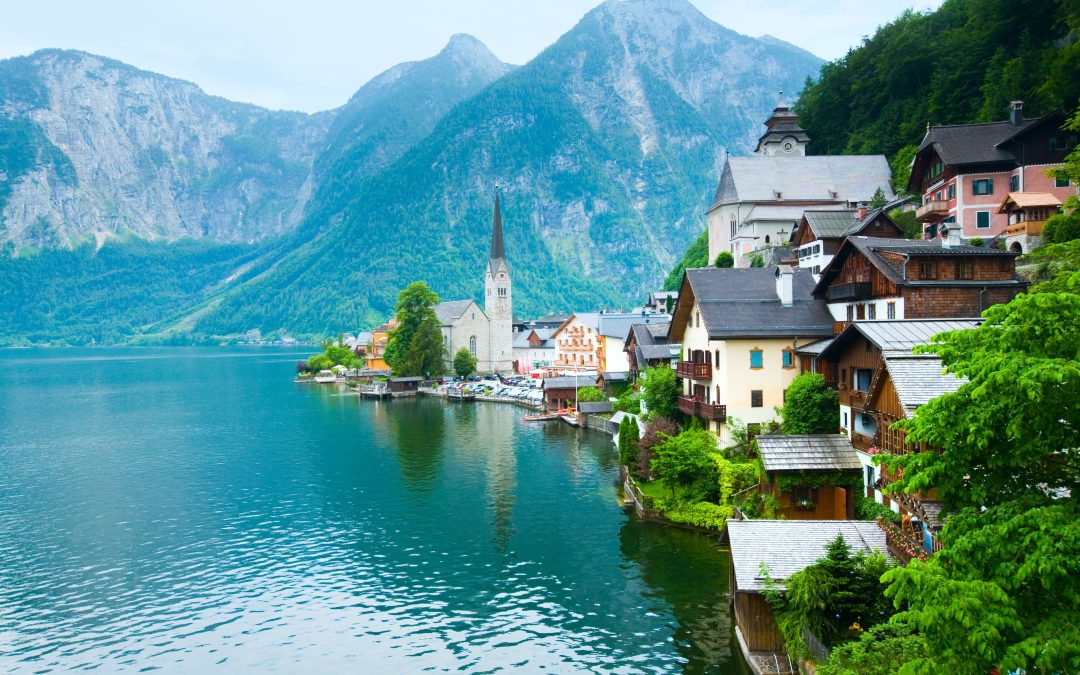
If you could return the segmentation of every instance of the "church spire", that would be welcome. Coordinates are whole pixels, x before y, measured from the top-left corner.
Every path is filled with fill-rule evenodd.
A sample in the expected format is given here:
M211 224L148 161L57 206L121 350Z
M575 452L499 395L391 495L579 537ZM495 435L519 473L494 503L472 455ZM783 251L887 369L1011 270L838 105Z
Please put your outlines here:
M489 261L493 268L497 265L496 261L506 258L504 247L498 183L496 181L495 188L495 201L493 223L493 233Z

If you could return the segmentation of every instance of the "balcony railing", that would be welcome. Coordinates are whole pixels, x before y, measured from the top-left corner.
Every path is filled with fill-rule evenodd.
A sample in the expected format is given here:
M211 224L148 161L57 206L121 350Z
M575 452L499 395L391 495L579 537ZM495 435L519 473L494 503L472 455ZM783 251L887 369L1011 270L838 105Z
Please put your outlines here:
M851 322L847 321L833 321L833 331L834 335L841 333Z
M876 443L875 437L867 436L858 432L852 431L851 436L851 444L857 449L863 451L868 451L871 447L875 447Z
M896 560L905 565L913 559L928 560L930 556L923 548L923 542L917 540L896 525L878 518L878 524L884 532L886 537L886 546Z
M869 282L850 282L852 283L839 284L831 286L827 289L827 300L834 301L854 299L862 299L871 297L872 293L872 284Z
M858 410L862 410L865 408L866 398L866 392L853 389L848 391L848 400L851 407Z
M680 396L677 400L677 406L679 410L685 414L703 419L709 421L726 422L726 405L708 403L692 397L686 396Z
M685 414L692 416L697 416L700 402L696 399L690 397L680 396L677 400L677 406L679 410Z
M680 378L695 380L712 380L712 375L711 364L707 362L703 363L699 363L686 361L679 361L677 365L677 374Z
M1020 235L1037 236L1042 235L1044 227L1046 221L1025 221L1008 226L1005 232L1006 236L1016 236Z
M947 201L939 200L932 200L916 208L916 220L921 221L937 221L947 216L950 209Z

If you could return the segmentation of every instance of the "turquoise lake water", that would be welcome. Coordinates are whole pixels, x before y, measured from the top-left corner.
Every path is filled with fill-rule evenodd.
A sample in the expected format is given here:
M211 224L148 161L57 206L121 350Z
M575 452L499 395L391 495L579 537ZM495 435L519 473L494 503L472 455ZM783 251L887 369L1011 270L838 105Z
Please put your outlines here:
M644 672L747 673L733 638L727 593L727 555L711 537L646 523L627 515L617 503L617 456L608 437L555 424L525 424L519 408L495 403L446 404L436 400L361 401L331 388L290 383L298 350L202 348L138 349L0 350L0 672L116 671L329 673L496 672Z

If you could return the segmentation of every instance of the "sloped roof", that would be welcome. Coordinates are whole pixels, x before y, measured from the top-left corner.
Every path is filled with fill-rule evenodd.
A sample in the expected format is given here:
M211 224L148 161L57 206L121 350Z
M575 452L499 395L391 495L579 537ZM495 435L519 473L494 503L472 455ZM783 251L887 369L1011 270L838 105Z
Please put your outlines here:
M628 336L631 326L638 324L657 325L662 326L666 335L667 327L671 320L671 315L664 313L628 313L612 314L604 313L597 315L596 328L600 334L609 337L614 337L624 341Z
M577 407L577 411L583 413L600 413L611 412L613 408L611 401L605 400L606 401L592 402L578 402Z
M929 146L934 146L935 151L944 163L951 166L1015 161L1014 155L999 145L1036 123L1037 119L1023 120L1022 125L1015 125L1008 121L986 123L933 126L924 137L919 149L920 153Z
M819 355L833 342L833 338L828 338L826 339L818 340L809 344L796 348L796 353L814 356L815 355Z
M739 591L760 591L765 587L761 572L761 563L767 564L769 576L781 589L787 579L825 556L825 546L841 534L853 552L877 550L888 555L884 531L873 521L771 520L727 520L727 527L736 581Z
M528 348L541 349L555 349L555 342L549 338L554 331L554 328L534 328L521 331L514 334L513 341L513 348L522 349ZM528 342L529 338L533 333L542 341L540 345L534 346Z
M766 205L757 205L753 206L747 211L743 217L743 222L764 221L797 221L804 213L807 208L803 205L795 205L770 204Z
M474 304L473 300L444 301L435 306L434 310L441 325L449 325L461 317L468 309L470 305Z
M846 155L842 156L818 156L776 157L772 156L728 157L711 208L723 203L744 202L812 201L817 202L869 202L880 187L888 200L895 196L890 186L891 173L885 155ZM731 180L724 180L725 173Z
M915 346L928 344L935 335L950 331L977 328L983 321L978 318L965 319L861 321L852 322L848 328L859 332L884 352L893 352L898 351L909 353Z
M911 418L918 407L941 395L956 391L969 380L963 377L959 378L952 374L945 373L941 359L934 355L918 355L893 353L884 355L884 364L897 395L907 417Z
M776 293L776 268L701 268L687 270L676 313L681 309L688 315L690 303L697 300L711 340L741 337L826 337L832 335L833 319L824 302L811 296L810 291L815 283L809 269L797 269L792 272L793 303L783 307ZM674 324L672 330L682 329ZM682 339L679 332L675 337ZM681 316L676 323L684 320Z
M596 377L592 375L580 375L576 376L564 376L544 378L544 389L569 389L578 388L595 385Z
M1010 192L1006 196L999 208L998 212L1005 212L1009 204L1012 204L1019 208L1060 207L1063 202L1053 194L1041 192Z
M817 238L839 238L846 235L856 220L856 211L852 209L841 209L837 210L806 210L803 215L811 229Z
M861 471L862 466L848 437L840 434L816 435L777 435L757 436L759 453L766 471L833 471L842 470Z

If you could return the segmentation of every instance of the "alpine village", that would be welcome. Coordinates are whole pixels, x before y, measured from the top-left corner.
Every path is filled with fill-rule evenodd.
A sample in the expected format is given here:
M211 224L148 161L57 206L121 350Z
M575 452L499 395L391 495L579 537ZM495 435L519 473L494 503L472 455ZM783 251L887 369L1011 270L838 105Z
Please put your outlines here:
M517 177L490 171L476 187L486 207L468 212L476 225L459 245L486 251L479 264L466 267L455 299L439 297L440 280L421 263L381 280L398 294L390 312L340 324L321 352L295 365L297 386L333 388L365 405L393 407L401 397L434 397L453 407L493 402L516 407L529 425L571 425L584 434L607 434L618 450L619 500L636 517L709 534L730 551L729 594L739 649L754 673L1080 673L1080 89L1080 13L1072 2L994 6L1001 28L977 21L990 2L949 0L932 13L909 12L807 80L800 93L771 90L772 111L757 115L753 150L722 152L705 200L669 192L705 229L664 281L644 271L624 287L645 288L620 306L614 294L570 307L558 299L592 297L572 289L590 276L540 275L531 264L537 246L524 235L538 218ZM646 222L649 240L664 237L668 222ZM1014 17L1032 13L1053 19L1044 24ZM974 53L993 55L976 68Z

